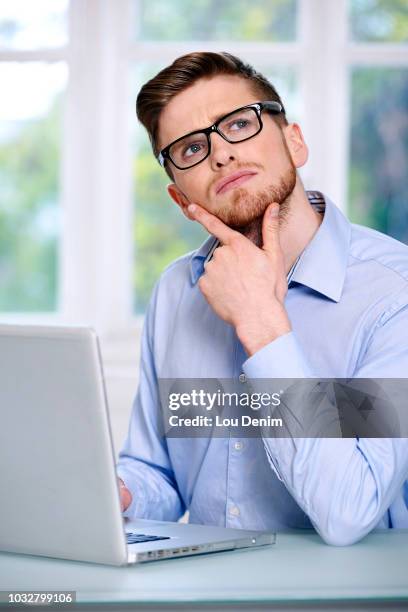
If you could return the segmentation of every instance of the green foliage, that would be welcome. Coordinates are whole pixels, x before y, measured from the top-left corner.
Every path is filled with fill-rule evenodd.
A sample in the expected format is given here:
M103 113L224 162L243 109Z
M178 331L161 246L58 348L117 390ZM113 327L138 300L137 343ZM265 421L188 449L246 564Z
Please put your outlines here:
M296 36L296 0L233 0L171 0L156 0L152 2L148 0L141 0L139 7L141 20L139 37L145 40L210 40L233 41L287 41L294 40Z
M349 183L350 216L353 221L378 229L404 242L408 242L408 190L406 178L408 163L408 69L370 68L354 69L352 80L351 152Z
M391 42L408 42L408 7L407 0L349 0L350 4L350 21L352 38L357 41L376 42L376 41Z
M134 271L135 305L137 312L144 312L154 284L166 265L178 257L198 247L205 239L207 235L200 225L186 219L179 208L170 198L167 194L166 187L170 180L154 158L146 138L145 137L135 161L134 171L135 189L134 234L135 254Z
M58 253L57 245L58 189L58 178L60 158L59 143L59 130L62 102L60 98L45 118L17 126L14 135L0 145L0 311L51 311L56 309Z

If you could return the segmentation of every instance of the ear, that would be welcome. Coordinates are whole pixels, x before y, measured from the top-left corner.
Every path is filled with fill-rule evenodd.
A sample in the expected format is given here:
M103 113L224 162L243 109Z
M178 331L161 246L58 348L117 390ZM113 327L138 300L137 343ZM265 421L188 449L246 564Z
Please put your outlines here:
M188 205L191 203L182 191L178 187L175 183L170 183L172 184L167 185L167 189L168 193L173 201L180 207L184 215L190 220L194 220L190 215L187 209Z
M300 127L297 123L292 123L282 128L283 135L293 162L296 168L302 167L307 161L309 152Z

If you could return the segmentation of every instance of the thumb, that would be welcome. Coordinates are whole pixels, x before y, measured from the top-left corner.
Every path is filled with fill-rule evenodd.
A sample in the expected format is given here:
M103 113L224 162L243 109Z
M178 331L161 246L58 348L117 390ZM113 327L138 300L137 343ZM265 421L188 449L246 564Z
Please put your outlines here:
M279 204L275 202L268 206L264 214L262 227L263 249L270 252L280 247L279 238Z

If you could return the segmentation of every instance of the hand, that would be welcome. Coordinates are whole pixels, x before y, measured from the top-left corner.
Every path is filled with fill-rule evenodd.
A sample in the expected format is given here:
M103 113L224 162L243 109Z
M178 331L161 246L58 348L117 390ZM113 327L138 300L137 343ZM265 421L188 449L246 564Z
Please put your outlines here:
M283 255L279 239L279 204L273 203L266 210L263 219L262 233L263 237L263 247L259 248L243 235L227 226L218 218L196 204L189 205L188 210L191 217L200 223L211 234L217 237L222 245L215 250L213 257L206 265L204 274L200 277L198 285L204 296L218 316L235 327L236 332L249 356L278 337L291 331L291 325L284 304L287 291L287 282Z
M127 488L122 479L118 478L119 488L121 503L121 509L123 513L129 506L132 501L132 496L130 492Z

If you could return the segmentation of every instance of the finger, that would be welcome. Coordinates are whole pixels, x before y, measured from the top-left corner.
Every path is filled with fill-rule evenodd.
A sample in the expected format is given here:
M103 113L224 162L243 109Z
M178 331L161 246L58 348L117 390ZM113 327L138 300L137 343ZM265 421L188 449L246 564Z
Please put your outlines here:
M220 219L213 215L197 204L189 204L188 210L192 217L197 221L211 234L215 236L220 240L222 244L230 244L232 237L241 236L240 234L223 223Z
M278 249L280 249L279 234L279 205L275 202L268 206L264 214L262 227L263 245L263 249L269 252L274 252Z

